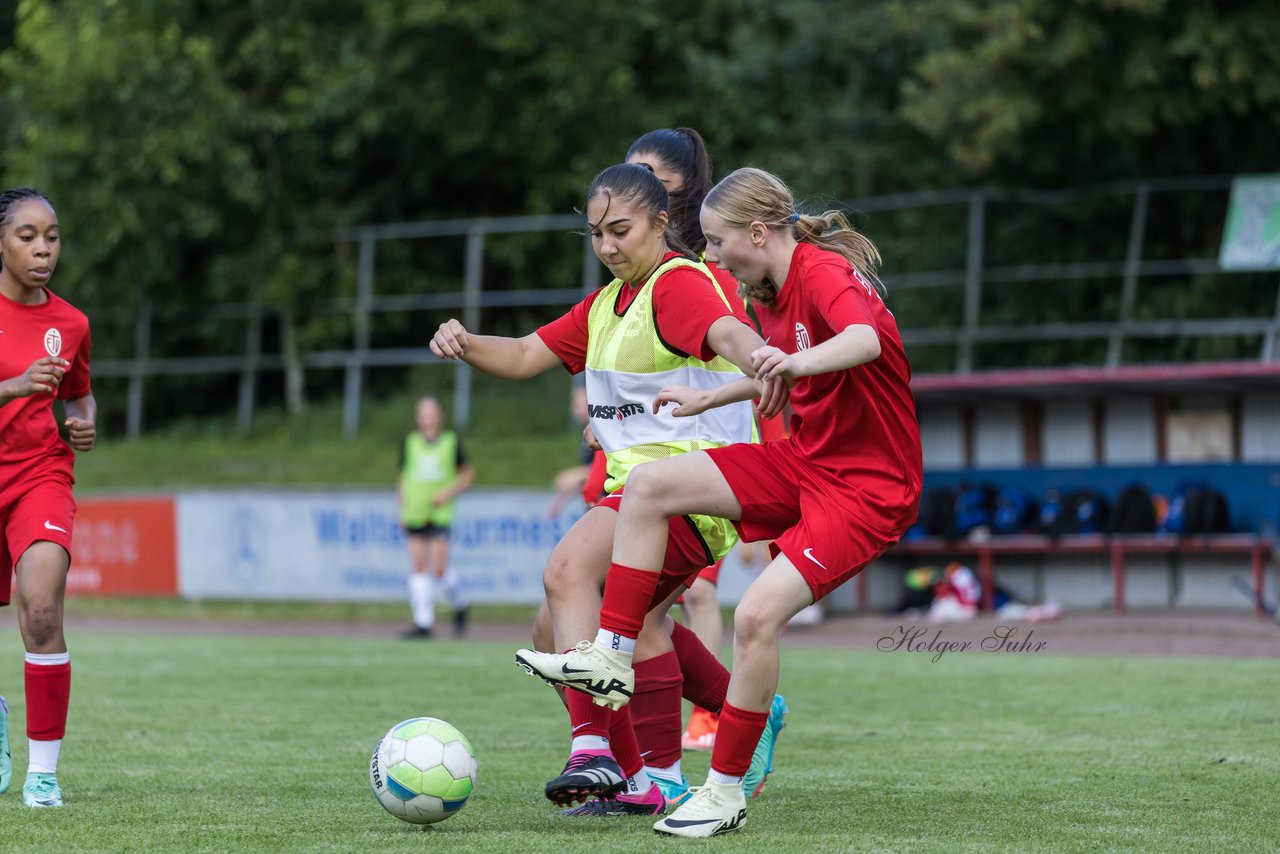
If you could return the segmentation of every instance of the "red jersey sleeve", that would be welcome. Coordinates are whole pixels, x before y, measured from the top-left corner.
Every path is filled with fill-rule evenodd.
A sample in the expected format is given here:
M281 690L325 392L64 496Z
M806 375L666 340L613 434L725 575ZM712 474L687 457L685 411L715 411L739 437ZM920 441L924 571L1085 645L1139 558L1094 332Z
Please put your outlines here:
M86 325L80 345L76 353L68 358L71 364L57 391L57 398L65 400L74 400L88 395L91 391L90 372L91 339L89 330Z
M876 322L868 301L880 299L872 287L854 270L836 263L819 263L810 268L807 280L807 286L816 310L826 319L832 331L837 334L852 325L866 325L876 328Z
M539 328L536 333L552 352L559 358L570 373L575 374L582 372L585 368L588 340L588 317L591 306L599 293L598 289L590 294L559 318Z
M653 296L658 333L663 342L669 346L707 362L717 354L706 345L706 336L710 326L722 317L735 315L703 272L687 267L678 267L665 274L655 283Z

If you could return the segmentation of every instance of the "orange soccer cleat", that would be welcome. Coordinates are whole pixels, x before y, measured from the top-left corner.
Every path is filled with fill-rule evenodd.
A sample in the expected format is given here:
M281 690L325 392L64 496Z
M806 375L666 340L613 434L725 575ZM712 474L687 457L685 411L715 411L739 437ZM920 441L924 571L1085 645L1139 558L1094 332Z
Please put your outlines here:
M719 716L714 713L696 706L690 717L687 728L682 737L682 748L689 750L698 750L709 751L713 749L718 726Z

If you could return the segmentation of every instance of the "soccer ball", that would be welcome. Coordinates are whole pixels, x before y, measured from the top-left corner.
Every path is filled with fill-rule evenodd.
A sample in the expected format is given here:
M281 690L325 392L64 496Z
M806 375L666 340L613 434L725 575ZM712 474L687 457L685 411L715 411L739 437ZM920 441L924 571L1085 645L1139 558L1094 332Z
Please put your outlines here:
M444 820L460 810L473 792L477 781L477 763L469 740L451 724L435 718L419 717L400 722L391 728L374 749L370 765L370 781L375 797L386 810L396 817L413 824L430 824Z

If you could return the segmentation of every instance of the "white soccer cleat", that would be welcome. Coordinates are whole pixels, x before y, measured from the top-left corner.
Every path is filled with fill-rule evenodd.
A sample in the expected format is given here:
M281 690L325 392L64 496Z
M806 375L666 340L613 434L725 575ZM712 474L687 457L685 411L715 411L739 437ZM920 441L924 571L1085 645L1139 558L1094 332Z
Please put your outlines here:
M630 655L602 647L592 641L582 641L572 650L563 654L543 653L527 649L519 649L516 654L516 663L530 674L539 677L550 684L573 689L589 694L595 704L619 709L631 699L635 681Z
M674 812L654 824L653 829L661 834L694 838L709 837L737 830L746 825L746 800L740 784L720 784L709 782L703 786L692 790L694 794Z

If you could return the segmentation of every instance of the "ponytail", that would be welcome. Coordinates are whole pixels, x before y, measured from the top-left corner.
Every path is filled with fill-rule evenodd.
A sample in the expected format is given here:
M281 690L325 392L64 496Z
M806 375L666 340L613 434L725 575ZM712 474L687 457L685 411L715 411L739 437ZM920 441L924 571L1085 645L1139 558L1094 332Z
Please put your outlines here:
M862 278L866 279L882 297L887 296L887 291L875 272L881 261L881 256L872 241L853 227L842 211L829 210L819 215L799 214L792 226L793 235L797 241L811 243L842 256L852 265Z
M704 198L711 187L712 164L703 139L696 129L682 127L673 129L661 129L648 132L635 140L628 150L626 160L651 156L681 177L681 188L670 193L668 211L672 227L687 247L699 255L705 248L706 240L701 227L699 215Z

